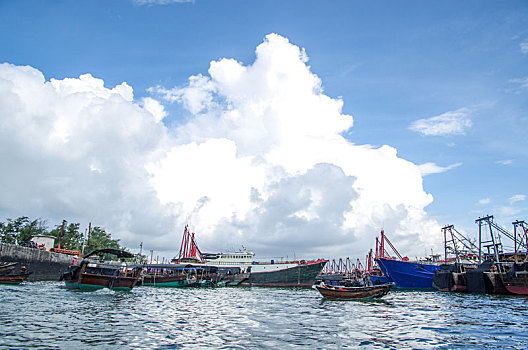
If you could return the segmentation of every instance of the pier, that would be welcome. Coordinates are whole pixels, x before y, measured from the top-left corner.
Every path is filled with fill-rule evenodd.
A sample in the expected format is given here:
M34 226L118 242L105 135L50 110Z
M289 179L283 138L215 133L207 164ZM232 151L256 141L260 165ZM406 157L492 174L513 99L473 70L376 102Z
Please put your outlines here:
M57 281L62 273L67 269L71 261L72 256L40 249L36 248L26 247L4 243L0 243L0 261L13 262L19 263L18 268L25 266L27 271L32 272L27 281Z

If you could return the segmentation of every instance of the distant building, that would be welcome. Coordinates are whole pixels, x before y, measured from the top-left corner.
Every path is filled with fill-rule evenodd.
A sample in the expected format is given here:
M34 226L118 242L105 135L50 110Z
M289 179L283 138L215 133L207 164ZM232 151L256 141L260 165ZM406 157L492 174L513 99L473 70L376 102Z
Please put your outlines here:
M54 236L42 235L32 236L31 242L32 240L37 246L42 247L47 251L54 247L54 243L56 238Z

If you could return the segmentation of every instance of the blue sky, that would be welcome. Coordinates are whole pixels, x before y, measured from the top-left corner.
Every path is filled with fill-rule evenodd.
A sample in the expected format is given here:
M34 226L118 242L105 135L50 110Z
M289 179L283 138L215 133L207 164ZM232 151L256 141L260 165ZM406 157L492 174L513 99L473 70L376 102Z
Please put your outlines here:
M162 121L170 134L194 116L182 106L181 93L170 101L162 99L155 87L167 90L187 87L190 76L209 76L210 62L231 57L245 66L251 66L256 58L255 48L271 33L279 34L295 46L306 50L310 72L319 77L325 95L343 102L342 114L353 116L353 127L341 133L350 143L378 148L386 144L397 150L397 156L418 166L427 163L435 163L434 173L423 176L423 190L434 197L434 201L424 208L428 216L440 225L451 224L472 232L476 231L475 218L492 213L498 222L510 230L513 219L526 219L527 208L528 142L526 136L528 125L528 4L524 1L499 2L495 1L402 1L196 1L190 2L153 1L147 4L131 1L6 1L0 3L0 63L32 67L42 73L46 80L72 78L88 73L104 82L104 87L110 89L124 82L133 89L135 102L147 96L160 102L167 114ZM36 206L28 206L32 214L53 220L61 218L61 209L45 210ZM0 207L4 217L24 215L22 202L16 211L5 202ZM459 129L455 130L452 123L442 132L433 130L447 116L453 117ZM127 236L126 232L135 230L119 228L125 242L132 242L140 236ZM70 207L72 217L86 221L91 220ZM411 126L422 119L422 129ZM329 251L336 247L330 238ZM401 246L407 244L402 234Z

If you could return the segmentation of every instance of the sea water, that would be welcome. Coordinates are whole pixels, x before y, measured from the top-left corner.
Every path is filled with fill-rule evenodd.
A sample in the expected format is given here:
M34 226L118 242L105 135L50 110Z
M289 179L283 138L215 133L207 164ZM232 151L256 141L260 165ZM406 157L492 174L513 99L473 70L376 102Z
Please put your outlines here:
M183 289L136 287L130 292L117 292L106 290L83 292L66 290L60 282L36 282L14 286L0 285L0 348L21 349L285 349L528 349L528 297L461 294L415 291L392 291L379 301L333 301L324 299L316 290L246 287Z

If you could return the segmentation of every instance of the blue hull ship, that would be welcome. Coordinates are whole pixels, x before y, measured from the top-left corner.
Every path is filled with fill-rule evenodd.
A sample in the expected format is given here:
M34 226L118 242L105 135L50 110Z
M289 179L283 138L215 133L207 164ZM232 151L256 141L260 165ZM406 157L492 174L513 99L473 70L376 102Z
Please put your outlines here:
M383 272L385 276L389 276L398 288L419 289L433 289L432 282L435 271L439 269L440 265L426 263L405 261L382 258L377 258L376 261Z

